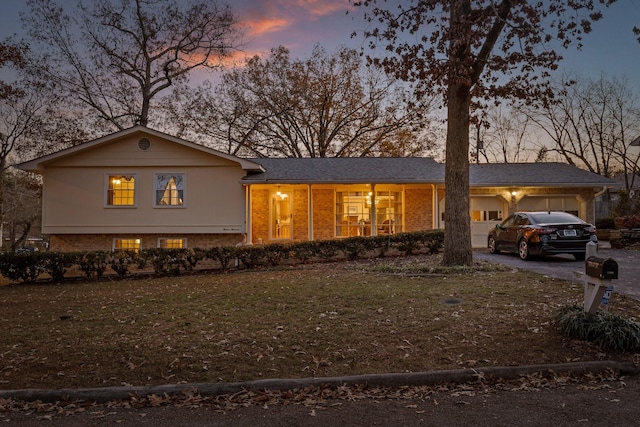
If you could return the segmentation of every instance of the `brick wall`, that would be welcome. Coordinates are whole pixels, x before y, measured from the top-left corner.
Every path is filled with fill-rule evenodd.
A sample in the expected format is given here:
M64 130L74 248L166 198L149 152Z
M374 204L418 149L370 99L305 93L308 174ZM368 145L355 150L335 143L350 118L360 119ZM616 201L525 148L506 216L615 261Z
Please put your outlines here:
M334 211L334 189L313 189L313 219L314 229L313 233L314 240L325 240L335 238L334 222L335 224Z
M409 232L416 231L428 230L433 228L432 198L433 192L431 189L423 188L417 188L413 189L409 188L405 190L404 200L405 206L405 231Z
M292 214L293 216L292 220L293 228L293 241L304 241L309 240L309 234L308 229L309 225L308 214L308 192L307 188L296 188L293 192L293 210Z
M255 244L261 241L268 244L269 238L269 189L251 189L251 205L252 209L251 216L251 223L252 243Z
M187 247L194 248L207 248L215 246L233 246L241 242L244 237L240 234L206 234L184 235L151 234L129 235L120 235L100 234L94 235L74 234L64 235L50 235L50 250L58 252L90 251L93 250L111 250L113 246L113 239L117 238L126 239L141 239L141 249L156 248L160 237L173 238L187 238Z

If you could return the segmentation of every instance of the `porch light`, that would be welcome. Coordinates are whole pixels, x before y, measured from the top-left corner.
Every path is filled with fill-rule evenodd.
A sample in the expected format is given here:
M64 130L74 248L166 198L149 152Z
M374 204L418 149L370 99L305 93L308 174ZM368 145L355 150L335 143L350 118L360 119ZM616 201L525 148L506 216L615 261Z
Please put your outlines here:
M511 196L515 197L517 195L517 191L512 191L511 194Z

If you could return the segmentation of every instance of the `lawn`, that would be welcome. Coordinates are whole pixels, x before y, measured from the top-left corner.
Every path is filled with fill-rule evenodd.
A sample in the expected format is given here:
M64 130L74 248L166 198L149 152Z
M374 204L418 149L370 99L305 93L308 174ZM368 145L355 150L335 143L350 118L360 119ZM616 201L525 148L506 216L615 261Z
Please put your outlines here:
M267 378L294 378L535 364L607 359L634 360L634 355L613 353L561 335L554 319L560 306L582 303L583 285L480 263L468 270L433 269L438 263L439 255L422 255L409 257L285 267L275 269L169 277L63 283L11 284L0 286L0 387L4 389L90 387L122 385L151 385L186 382L227 382ZM607 309L629 318L640 319L640 302L614 293Z

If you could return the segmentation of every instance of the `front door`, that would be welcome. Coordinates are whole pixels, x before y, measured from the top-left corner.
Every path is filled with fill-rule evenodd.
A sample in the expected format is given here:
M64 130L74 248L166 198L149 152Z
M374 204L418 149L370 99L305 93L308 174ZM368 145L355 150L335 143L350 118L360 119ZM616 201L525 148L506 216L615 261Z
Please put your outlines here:
M273 240L291 240L292 236L292 191L290 190L277 188L279 189L271 193L270 223L270 238Z

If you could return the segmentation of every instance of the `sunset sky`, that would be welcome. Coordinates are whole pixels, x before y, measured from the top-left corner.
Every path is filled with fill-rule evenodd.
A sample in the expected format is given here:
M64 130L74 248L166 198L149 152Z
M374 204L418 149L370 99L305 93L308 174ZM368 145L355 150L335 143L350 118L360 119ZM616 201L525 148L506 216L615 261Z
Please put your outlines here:
M358 48L366 44L361 37L351 38L353 30L362 30L365 26L360 8L354 8L348 0L233 0L229 2L245 24L248 42L245 51L246 56L268 52L271 48L283 45L290 49L294 57L307 57L314 45L319 44L331 52L341 45ZM633 25L640 26L640 0L618 0L605 14L604 20L595 24L592 33L586 37L583 50L577 53L574 48L562 53L566 59L561 65L561 70L575 72L597 78L603 73L608 76L626 76L640 88L640 45L632 33ZM26 9L23 0L0 0L0 39L22 32L18 14Z

